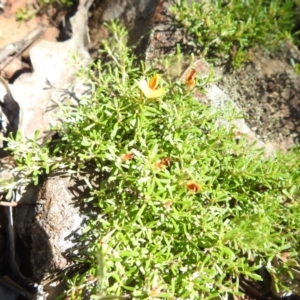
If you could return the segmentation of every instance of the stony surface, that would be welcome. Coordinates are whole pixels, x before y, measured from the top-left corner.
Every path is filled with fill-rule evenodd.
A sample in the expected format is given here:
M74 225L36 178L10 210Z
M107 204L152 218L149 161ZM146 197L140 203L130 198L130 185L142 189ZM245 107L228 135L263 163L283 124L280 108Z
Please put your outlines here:
M71 240L76 236L81 234L84 218L78 206L79 200L74 197L70 190L76 183L69 178L53 177L47 179L39 193L36 205L36 214L35 219L31 227L31 253L30 260L34 276L39 282L48 275L56 271L66 268L68 262L65 254L72 249L76 242Z
M82 201L85 188L83 185L83 180L75 180L65 175L60 174L55 176L49 176L42 185L35 186L30 184L24 192L18 204L14 209L14 214L16 234L16 256L22 275L32 279L32 281L39 285L37 299L42 300L53 299L64 291L66 284L59 279L62 271L73 272L80 270L84 265L80 264L76 264L72 261L71 257L78 255L78 249L80 246L79 238L86 223L87 217L84 212L89 212ZM5 249L0 247L0 254L4 260L0 261L0 267L5 268ZM0 241L5 239L6 231L0 231ZM1 209L1 211L2 220L7 219ZM0 223L5 229L5 223ZM0 281L0 296L2 290ZM8 293L5 288L2 293ZM18 290L14 290L14 295L16 294ZM5 298L9 300L16 298ZM2 242L0 246L5 246Z

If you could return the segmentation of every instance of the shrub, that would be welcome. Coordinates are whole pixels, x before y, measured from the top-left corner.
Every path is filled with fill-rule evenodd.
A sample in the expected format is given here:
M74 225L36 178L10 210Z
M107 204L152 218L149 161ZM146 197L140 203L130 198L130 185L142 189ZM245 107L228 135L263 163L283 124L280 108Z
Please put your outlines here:
M138 68L134 58L125 44L126 31L113 23L110 27L115 38L111 43L105 42L103 53L108 56L105 63L99 62L84 74L94 89L91 97L83 98L79 106L66 114L64 123L60 129L62 137L52 151L27 147L21 151L10 141L10 146L20 163L32 170L31 164L48 164L50 169L70 167L74 172L91 174L85 178L90 189L90 197L84 200L93 204L95 217L90 219L83 238L86 251L81 259L90 261L91 267L87 274L77 275L74 280L69 280L70 289L67 293L74 299L79 299L88 293L92 299L123 298L128 294L133 298L206 299L225 297L229 293L239 295L239 280L241 276L261 280L257 271L262 265L268 269L275 284L280 286L276 279L281 270L288 268L288 263L280 258L283 253L288 253L294 260L298 260L299 242L300 209L298 200L299 192L299 153L293 150L288 154L276 154L274 158L265 158L263 152L253 145L249 146L243 137L237 142L235 129L231 122L237 115L231 107L222 111L195 101L193 93L184 81L164 82L159 86L159 76L147 68ZM209 83L206 78L198 78L195 88L200 89ZM150 94L144 92L143 76L148 84ZM281 268L273 266L274 259L280 260ZM31 155L41 155L41 159L29 160ZM159 96L151 91L160 91Z

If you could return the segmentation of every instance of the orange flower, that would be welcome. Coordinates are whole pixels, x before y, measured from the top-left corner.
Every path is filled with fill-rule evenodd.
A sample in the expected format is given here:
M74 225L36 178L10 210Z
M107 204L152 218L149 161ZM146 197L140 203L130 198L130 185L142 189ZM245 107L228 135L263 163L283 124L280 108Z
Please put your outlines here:
M147 81L144 79L140 80L138 84L140 89L147 98L156 98L162 96L165 92L165 88L163 87L159 89L157 89L158 83L159 85L160 78L159 74L155 74L150 80L148 85Z
M237 130L234 130L233 132L236 138L238 138L242 137L245 133L241 131Z
M195 86L196 81L195 80L196 74L196 70L194 69L190 69L192 70L189 70L186 76L186 84L190 90L191 89Z
M164 206L167 212L169 212L173 203L173 201L169 200L171 201L166 201L168 202L164 203Z
M156 296L160 295L162 288L160 287L153 287L150 292L150 296L153 297L158 297Z
M135 155L131 152L127 152L129 153L123 154L121 155L120 158L122 162L128 161L129 160L133 158L134 156Z
M288 252L284 252L279 255L282 261L285 261L283 262L287 261L288 257L289 259L290 253Z
M191 191L196 192L200 190L201 190L201 189L200 185L196 182L192 180L186 182L186 187Z
M160 76L161 75L157 74L155 75L150 79L149 86L151 89L156 89L159 83L160 79Z
M154 165L157 170L160 170L165 168L169 166L171 161L171 159L169 158L164 158L160 160L155 163L155 165Z

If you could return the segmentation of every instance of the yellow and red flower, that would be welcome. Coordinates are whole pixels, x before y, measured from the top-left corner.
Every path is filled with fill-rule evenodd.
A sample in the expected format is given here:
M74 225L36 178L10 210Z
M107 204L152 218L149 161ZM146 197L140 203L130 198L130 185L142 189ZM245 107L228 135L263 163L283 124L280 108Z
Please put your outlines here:
M144 95L148 98L156 98L161 96L165 93L165 89L164 87L157 89L157 88L159 84L160 78L159 74L155 74L150 80L148 84L145 79L140 80L138 84L140 89Z

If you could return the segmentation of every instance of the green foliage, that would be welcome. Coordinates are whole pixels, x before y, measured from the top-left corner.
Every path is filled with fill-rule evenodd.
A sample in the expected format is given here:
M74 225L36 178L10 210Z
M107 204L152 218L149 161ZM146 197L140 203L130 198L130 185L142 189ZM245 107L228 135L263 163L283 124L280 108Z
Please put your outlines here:
M23 146L19 136L17 142L10 140L10 148L24 168L39 170L47 164L48 169L69 168L78 173L92 175L85 178L90 190L90 197L85 200L93 205L94 211L83 236L86 252L83 258L92 264L87 274L77 275L68 281L70 289L62 297L67 294L73 299L79 299L87 294L92 299L126 299L126 294L133 298L206 299L225 296L229 293L239 295L239 279L241 275L258 280L262 279L256 271L263 265L267 267L275 282L280 269L274 267L273 260L280 257L282 252L289 252L297 264L299 249L300 207L299 202L299 154L296 150L284 155L279 153L273 158L265 158L262 151L250 146L243 137L237 143L235 129L231 122L238 116L232 108L221 110L197 102L185 84L179 81L162 83L168 89L162 97L149 99L142 94L137 85L143 77L149 78L154 74L149 69L136 67L136 62L126 45L126 31L112 23L113 41L104 43L105 62L99 62L84 74L94 90L92 95L82 99L79 106L66 114L63 126L58 129L62 136L52 151L37 147L34 140ZM202 89L208 82L208 78L197 78L196 89Z
M18 8L15 14L16 20L20 22L25 22L29 20L35 16L37 12L37 11L33 9L32 9L27 3L25 8Z
M300 75L300 64L299 63L295 63L295 62L292 58L291 60L291 64L296 74Z
M38 0L38 4L43 7L50 5L53 5L60 8L65 7L72 6L75 1L73 0ZM77 0L76 2L78 2Z
M52 6L56 8L57 9L64 9L73 5L75 1L73 0L38 0L35 6L27 4L25 8L20 8L16 10L15 16L17 21L24 22L28 21L32 18L38 14L41 14L47 7Z
M213 57L232 57L234 62L237 52L239 61L242 58L241 53L257 45L265 47L270 47L276 45L282 40L291 39L291 32L295 23L296 18L294 15L294 0L275 0L251 0L247 1L231 0L225 2L221 0L211 1L207 1L201 4L193 0L191 4L184 0L178 0L176 5L171 6L171 10L176 16L177 20L193 34L195 38L195 42L203 49L203 53ZM247 61L247 55L243 59Z

